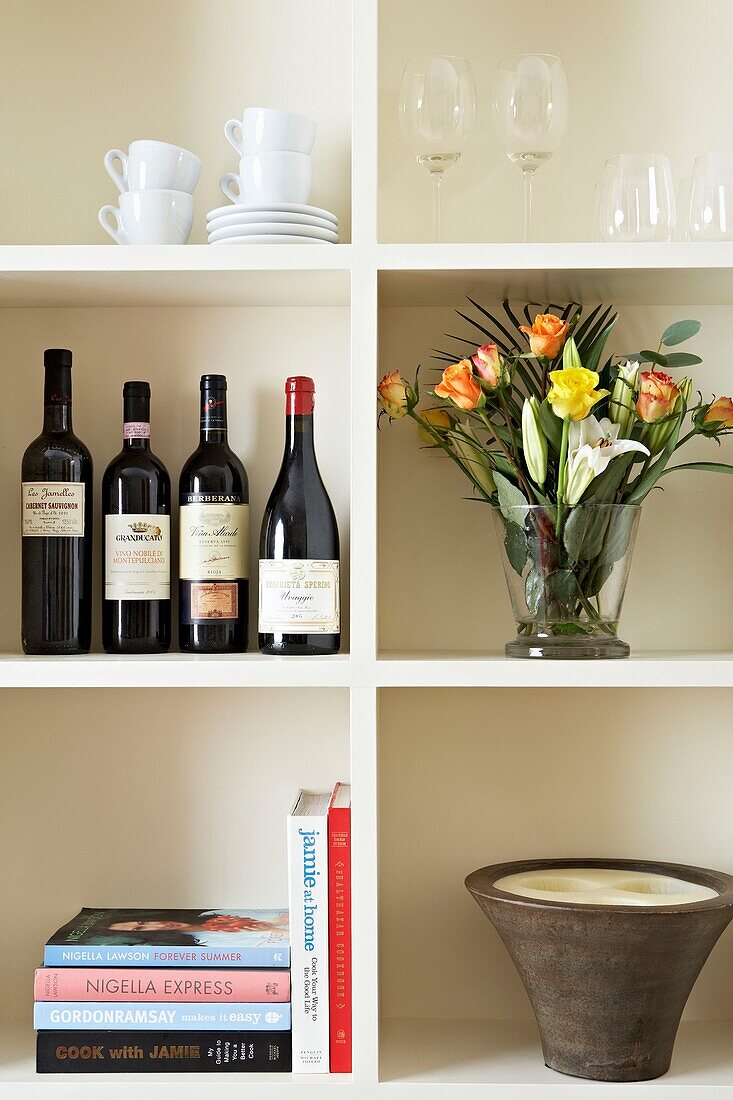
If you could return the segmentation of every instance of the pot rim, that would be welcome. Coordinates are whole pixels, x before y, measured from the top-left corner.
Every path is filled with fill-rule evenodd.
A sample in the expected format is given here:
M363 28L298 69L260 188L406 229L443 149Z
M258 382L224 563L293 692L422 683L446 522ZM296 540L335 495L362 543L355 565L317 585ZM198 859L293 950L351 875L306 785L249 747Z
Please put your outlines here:
M483 898L499 903L534 908L608 914L612 912L665 916L733 908L733 876L716 870L689 865L661 861L617 859L580 858L556 859L528 859L488 865L471 872L465 879L466 888L476 899ZM537 899L509 893L494 887L494 881L506 875L536 870L584 868L614 869L664 874L668 877L683 879L716 890L719 897L683 904L650 906L590 904Z
M590 509L605 509L642 511L642 503L623 503L587 501L576 504L568 507L568 511L572 512L579 508ZM527 504L505 505L491 502L490 507L496 512L510 511L535 512L545 512L558 508L557 503L551 502L547 504Z

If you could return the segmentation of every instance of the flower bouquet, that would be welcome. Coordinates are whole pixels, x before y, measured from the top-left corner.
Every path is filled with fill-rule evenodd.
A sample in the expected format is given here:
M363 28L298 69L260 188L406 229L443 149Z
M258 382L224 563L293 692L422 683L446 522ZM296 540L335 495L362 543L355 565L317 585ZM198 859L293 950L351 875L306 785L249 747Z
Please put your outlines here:
M460 313L487 340L479 346L460 338L461 352L436 352L436 357L448 364L430 395L430 407L422 408L419 369L412 384L395 371L382 378L377 391L381 410L392 420L412 418L424 445L441 449L469 480L475 498L491 505L502 546L503 562L517 625L517 637L505 647L508 656L620 657L629 655L629 646L618 638L617 629L642 501L662 477L682 468L733 473L733 465L710 462L679 463L678 451L696 435L716 440L733 429L733 401L728 397L694 401L691 377L674 378L669 372L699 365L700 356L675 349L698 333L701 324L693 320L676 321L663 332L657 350L600 361L618 314L598 305L586 318L577 302L538 314L532 322L529 306L523 308L527 324L520 324L509 302L503 302L507 320L499 320L470 298L481 319ZM527 336L530 350L521 348Z

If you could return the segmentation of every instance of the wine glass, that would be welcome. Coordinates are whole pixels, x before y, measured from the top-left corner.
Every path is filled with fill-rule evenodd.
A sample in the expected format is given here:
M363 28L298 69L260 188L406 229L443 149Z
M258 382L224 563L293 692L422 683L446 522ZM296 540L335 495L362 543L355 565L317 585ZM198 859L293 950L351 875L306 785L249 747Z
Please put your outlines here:
M606 241L634 242L671 241L675 223L675 197L669 160L666 156L655 154L620 154L609 159L606 163L602 185L599 220L602 239Z
M473 73L469 62L462 58L450 56L434 56L413 60L406 65L402 77L399 99L399 120L403 138L418 162L430 172L433 185L433 237L436 242L440 240L440 188L444 172L458 161L474 126L476 114L476 91Z
M532 189L535 171L557 150L567 127L569 103L566 73L561 59L555 55L529 54L506 58L499 62L494 93L494 117L497 134L510 162L519 166L523 173L524 187L524 242L530 242L532 234Z

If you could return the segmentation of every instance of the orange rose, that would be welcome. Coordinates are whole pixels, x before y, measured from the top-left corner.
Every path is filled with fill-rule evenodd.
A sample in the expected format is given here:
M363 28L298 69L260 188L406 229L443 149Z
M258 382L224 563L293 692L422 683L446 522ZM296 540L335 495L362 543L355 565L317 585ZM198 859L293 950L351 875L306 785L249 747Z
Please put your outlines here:
M636 413L641 420L646 423L654 423L673 413L680 394L680 390L669 375L663 372L651 370L639 374L639 392L636 404Z
M471 357L476 375L485 382L488 388L495 391L505 380L507 372L496 343L491 343L480 346L475 354Z
M729 397L724 396L714 401L707 410L703 418L703 424L714 424L722 429L733 428L733 400Z
M552 314L538 314L531 328L520 326L520 330L529 336L530 349L537 358L545 358L552 361L561 353L569 331L569 322L564 321Z
M471 362L465 359L458 363L447 367L443 373L442 381L434 390L435 395L439 397L449 399L459 408L465 411L470 411L476 408L482 400L482 393L480 385L473 374Z
M396 370L383 377L378 386L378 399L381 406L391 419L397 419L405 417L408 412L408 385Z

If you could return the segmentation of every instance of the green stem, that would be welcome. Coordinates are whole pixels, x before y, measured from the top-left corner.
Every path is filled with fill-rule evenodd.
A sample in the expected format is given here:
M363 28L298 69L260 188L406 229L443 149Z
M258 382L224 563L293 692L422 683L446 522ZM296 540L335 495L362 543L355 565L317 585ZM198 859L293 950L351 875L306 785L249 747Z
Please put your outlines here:
M675 447L675 450L678 450L692 438L698 434L696 429L692 429L688 434L678 441Z
M520 483L524 490L530 504L535 503L534 494L521 469L513 454L496 431L495 438L507 461L514 469ZM484 422L488 430L493 432L494 430L489 419L483 411L479 409L479 414Z
M570 418L565 417L563 423L558 471L557 506L556 533L559 540L561 536L564 516L567 475L567 460Z

